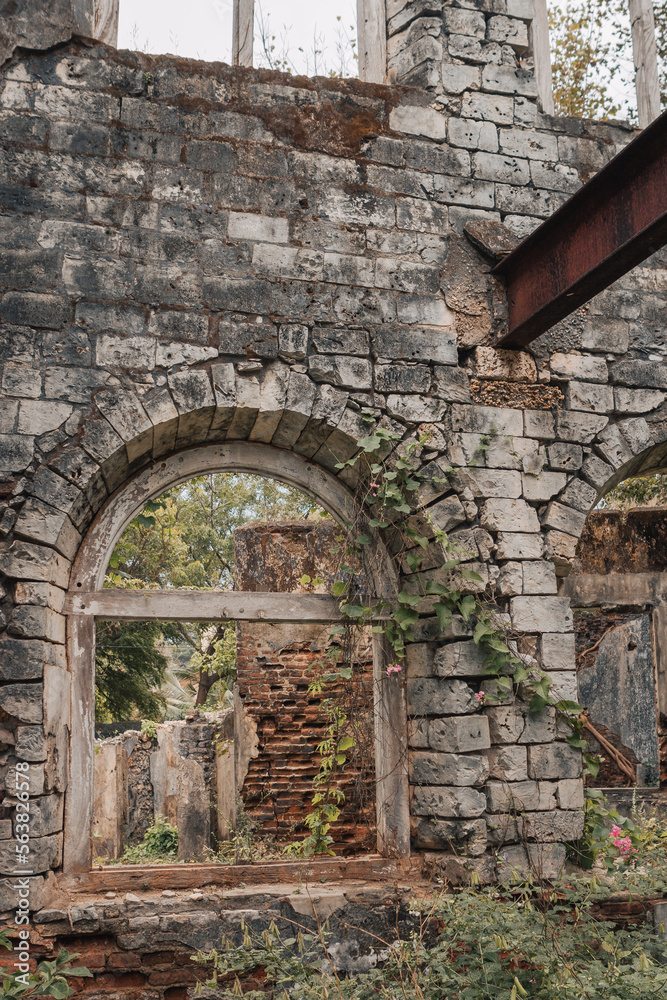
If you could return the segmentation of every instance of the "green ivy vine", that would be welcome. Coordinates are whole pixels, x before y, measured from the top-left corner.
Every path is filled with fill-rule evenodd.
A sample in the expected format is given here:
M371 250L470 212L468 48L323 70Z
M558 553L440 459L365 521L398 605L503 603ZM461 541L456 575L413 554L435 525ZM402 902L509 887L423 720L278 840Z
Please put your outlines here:
M456 616L472 629L472 639L484 655L483 676L494 681L492 693L481 691L476 695L480 707L520 697L534 714L550 708L570 727L567 743L583 752L584 776L596 777L600 766L583 734L584 717L579 703L554 698L550 693L551 677L519 654L518 639L491 600L469 591L484 581L480 575L464 564L474 556L450 537L447 532L432 523L420 493L436 484L446 484L453 469L448 467L441 478L428 477L419 467L419 457L429 438L425 433L405 446L397 433L377 425L358 441L356 455L336 466L339 472L363 464L362 486L357 491L354 521L347 524L347 547L332 594L339 599L345 623L332 627L331 636L349 635L352 629L369 624L373 633L383 634L391 650L391 662L386 667L388 675L403 673L407 644L414 640L413 629L420 617L419 604L429 599L441 632L446 632ZM342 724L332 704L324 702L329 719L326 737L317 749L322 761L314 780L315 790L306 822L312 834L298 847L305 853L332 853L330 827L340 814L345 795L333 784L337 773L345 764L352 741L336 742ZM414 582L410 590L402 589L393 602L360 596L355 587L355 567L372 543L372 530L399 532L404 559ZM435 541L445 557L438 569L452 572L452 586L424 578L422 567L429 547ZM584 861L591 853L591 826L599 827L604 806L597 795L584 812L590 819L578 855ZM321 683L350 678L344 667L324 675ZM377 419L370 413L362 414L370 425Z

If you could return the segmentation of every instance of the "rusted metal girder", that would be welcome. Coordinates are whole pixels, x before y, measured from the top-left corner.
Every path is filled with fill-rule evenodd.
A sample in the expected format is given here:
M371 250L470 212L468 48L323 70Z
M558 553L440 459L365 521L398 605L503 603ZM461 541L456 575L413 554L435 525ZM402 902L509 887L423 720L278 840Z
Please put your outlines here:
M509 311L508 333L497 341L497 347L519 347L528 344L667 243L667 111L645 129L558 210L492 270L506 279Z

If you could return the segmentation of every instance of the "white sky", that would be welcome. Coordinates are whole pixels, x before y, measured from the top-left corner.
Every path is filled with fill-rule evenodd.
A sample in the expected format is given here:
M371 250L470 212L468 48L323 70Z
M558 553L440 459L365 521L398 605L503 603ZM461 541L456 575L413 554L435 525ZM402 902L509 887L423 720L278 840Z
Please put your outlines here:
M332 68L346 76L358 75L348 38L356 36L356 0L256 0L254 66L267 66L258 29L258 16L261 11L270 26L270 35L276 35L274 57L287 58L293 71L313 75L317 72L325 74ZM232 0L142 0L120 0L119 19L119 47L140 50L157 54L168 53L211 61L231 62ZM610 93L625 106L635 101L632 63L610 84ZM314 49L322 49L315 65Z
M211 61L231 62L232 0L147 0L119 0L119 47L159 54L169 53ZM313 74L315 68L313 54L315 47L324 50L318 57L318 72L324 72L330 68L340 69L337 43L342 34L347 35L353 25L352 35L356 38L356 0L261 0L261 11L269 22L272 35L276 35L274 56L284 53L283 37L289 35L289 58L295 71ZM261 53L261 43L258 37L256 16L255 53L254 65L268 65ZM356 62L350 58L350 46L343 42L348 61L346 75L357 75ZM320 40L314 46L313 39L315 32ZM256 2L256 15L260 4Z

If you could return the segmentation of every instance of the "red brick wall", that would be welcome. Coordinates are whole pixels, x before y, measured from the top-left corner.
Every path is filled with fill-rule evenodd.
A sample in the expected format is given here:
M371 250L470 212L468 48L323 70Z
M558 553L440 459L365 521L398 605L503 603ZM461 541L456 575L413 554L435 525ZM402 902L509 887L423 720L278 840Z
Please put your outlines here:
M329 684L321 695L308 695L308 686L322 669L330 632L327 626L281 626L241 623L237 627L237 681L244 708L257 727L259 755L251 760L241 793L246 811L263 832L291 840L308 833L303 824L313 793L312 780L321 762L315 748L327 734L327 716L321 705L324 698L335 699L351 719L346 732L355 738L355 745L336 783L346 795L343 813L332 831L337 851L348 853L360 849L375 849L374 744L372 710L372 655L369 631L359 638L353 658L353 680L334 688ZM330 520L249 524L235 531L235 589L268 592L293 592L299 590L303 574L324 580L315 590L329 593L341 555L340 529Z
M322 699L332 699L349 714L350 722L345 731L355 738L356 744L335 783L346 795L343 812L332 833L338 850L346 853L356 849L373 849L375 836L374 760L372 706L372 658L368 638L361 644L354 664L352 681L335 685L327 684L322 694L309 695L308 686L321 671L328 632L328 627L252 625L244 624L237 627L237 681L246 712L257 726L259 756L251 760L242 791L245 809L262 831L283 838L302 836L307 832L303 824L313 793L312 779L319 767L320 759L315 748L326 735L327 717L322 707Z

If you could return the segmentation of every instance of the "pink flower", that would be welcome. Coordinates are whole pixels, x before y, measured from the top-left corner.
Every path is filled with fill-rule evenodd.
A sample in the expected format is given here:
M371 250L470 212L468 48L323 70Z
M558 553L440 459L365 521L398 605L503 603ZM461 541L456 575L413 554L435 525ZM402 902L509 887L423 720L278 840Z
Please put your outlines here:
M486 697L486 693L482 691L475 693L475 697L480 704L481 704L485 701Z
M380 488L380 484L372 482L369 484L371 488L375 489L379 489Z
M610 836L614 838L622 836L622 832L621 828L617 825L616 825L611 828Z
M387 665L387 675L389 676L393 673L398 673L402 671L402 665L395 663Z

